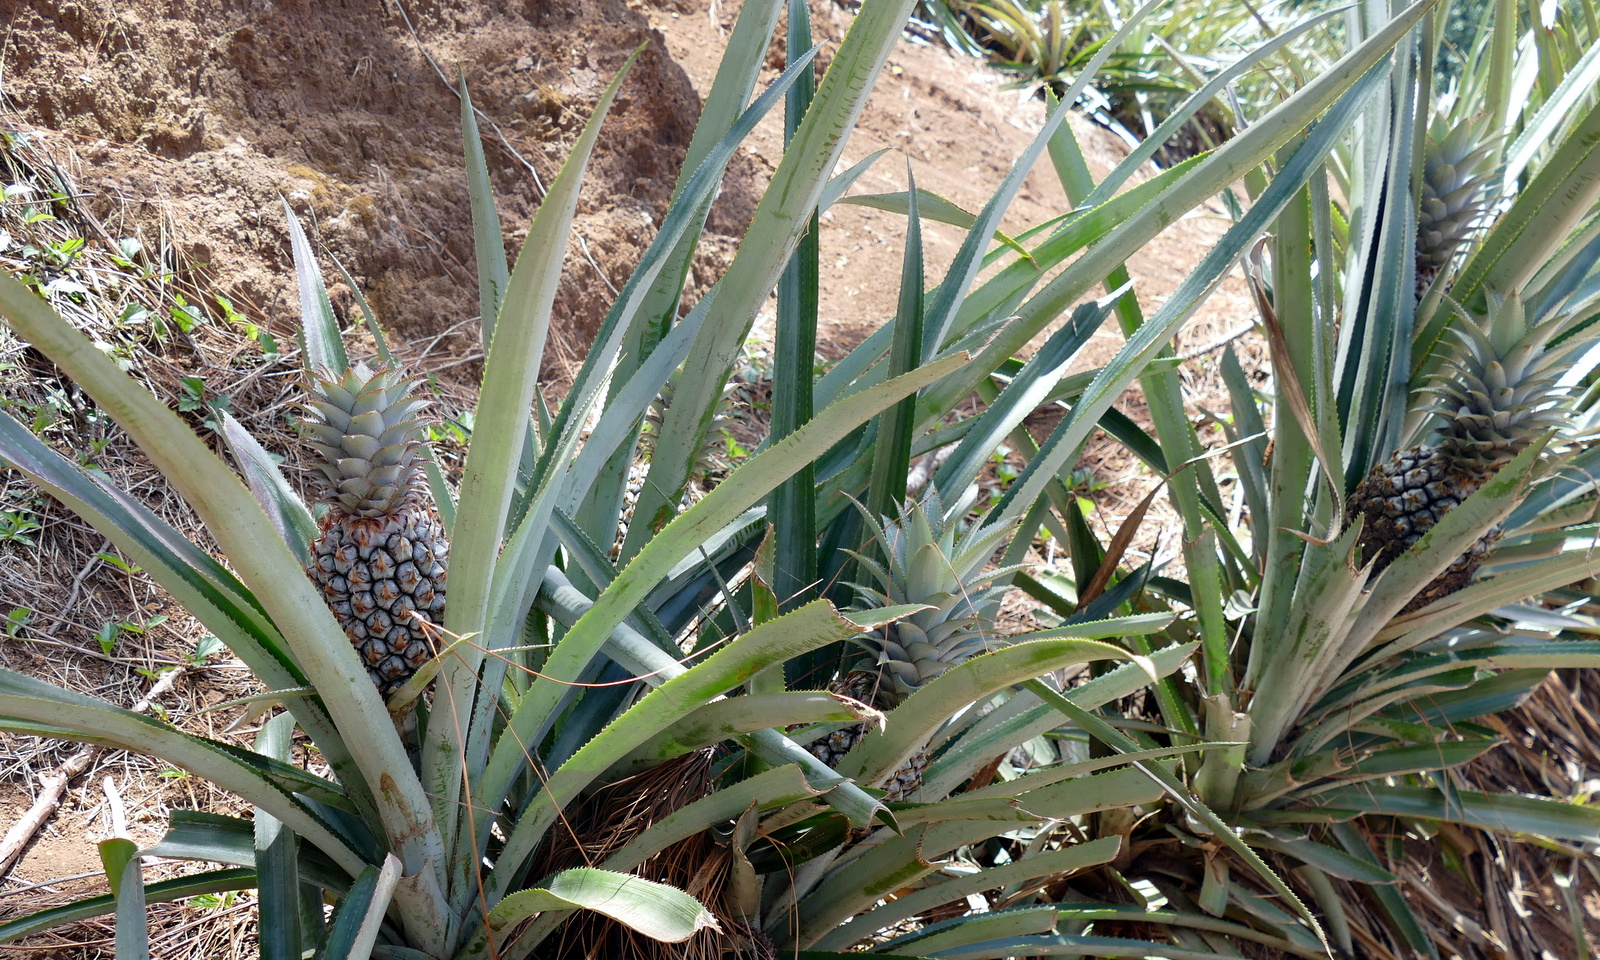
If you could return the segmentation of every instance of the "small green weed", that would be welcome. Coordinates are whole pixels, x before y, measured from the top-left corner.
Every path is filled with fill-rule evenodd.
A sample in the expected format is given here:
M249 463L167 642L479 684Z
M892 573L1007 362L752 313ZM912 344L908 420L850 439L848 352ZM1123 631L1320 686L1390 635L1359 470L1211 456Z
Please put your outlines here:
M117 642L124 633L141 636L164 623L169 618L165 615L158 615L141 624L133 621L108 621L96 632L95 637L103 653L108 656L112 654Z
M218 295L215 300L226 322L239 327L260 347L263 358L268 361L276 361L281 353L277 342L266 329L250 321L242 314L237 311L229 298Z
M210 911L229 909L234 905L238 897L237 891L224 891L216 894L204 894L188 899L187 905L196 909Z
M36 542L30 534L40 529L40 524L29 515L20 511L0 511L0 543L13 542L26 546L35 546Z
M216 430L219 426L215 415L220 411L228 411L231 406L231 398L225 394L217 394L214 399L207 400L204 378L197 376L186 376L179 379L179 394L177 398L177 408L182 413L204 413L204 425L209 429Z
M14 607L6 615L3 628L6 636L16 639L24 639L24 630L32 619L33 611L25 607Z
M212 656L222 651L225 645L219 638L213 635L206 635L199 638L193 650L186 654L185 658L191 666L202 666Z

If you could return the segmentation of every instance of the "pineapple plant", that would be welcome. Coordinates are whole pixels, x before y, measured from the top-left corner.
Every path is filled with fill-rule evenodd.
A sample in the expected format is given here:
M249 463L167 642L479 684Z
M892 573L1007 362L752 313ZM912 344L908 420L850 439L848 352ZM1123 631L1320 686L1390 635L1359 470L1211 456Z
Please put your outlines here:
M428 632L443 619L448 544L440 521L426 495L420 461L426 401L413 395L417 382L386 366L373 371L360 364L337 375L327 370L311 377L304 429L317 459L314 466L321 500L327 507L308 572L357 650L368 673L386 699L400 688L433 654Z
M1453 339L1443 363L1424 388L1428 411L1439 418L1438 440L1396 453L1373 468L1350 497L1348 515L1365 519L1359 542L1363 561L1372 565L1375 576L1535 440L1562 427L1569 397L1558 385L1563 361L1575 348L1590 341L1591 335L1572 336L1552 345L1581 315L1565 309L1547 319L1530 321L1520 296L1490 296L1488 315L1451 326ZM1467 585L1501 534L1497 528L1485 534L1414 598L1408 609L1420 608Z
M1485 135L1487 126L1484 121L1447 125L1443 116L1436 118L1426 143L1419 195L1416 237L1416 295L1419 300L1466 240L1488 207L1487 188L1497 172L1494 165L1498 153L1495 140Z
M983 609L1008 588L1005 582L1017 567L986 571L984 566L1012 529L1010 524L974 525L964 533L959 530L962 506L947 514L935 489L921 501L907 503L898 521L867 519L877 556L858 556L862 569L871 574L876 586L856 585L865 607L882 607L905 604L927 604L932 608L853 639L863 657L828 687L831 693L883 711L893 710L930 680L996 645L993 626ZM812 755L833 768L868 733L867 722L836 729L806 746ZM924 749L893 773L884 786L890 801L910 799L918 789L929 757Z

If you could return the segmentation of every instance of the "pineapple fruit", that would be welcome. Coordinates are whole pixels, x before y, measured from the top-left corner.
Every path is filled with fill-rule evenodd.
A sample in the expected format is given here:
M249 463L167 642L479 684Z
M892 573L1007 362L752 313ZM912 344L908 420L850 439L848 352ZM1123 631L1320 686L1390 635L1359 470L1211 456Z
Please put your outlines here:
M427 497L419 458L426 401L412 395L418 382L384 366L375 371L359 365L338 375L325 370L311 378L303 428L317 457L315 467L322 500L328 507L307 573L319 588L386 700L433 655L427 626L442 622L448 545L440 520Z
M1441 117L1436 119L1425 147L1416 236L1416 296L1420 299L1439 273L1448 266L1456 251L1467 238L1487 207L1487 187L1494 177L1495 141L1485 135L1486 122L1449 124Z
M1423 389L1432 397L1428 410L1439 418L1438 440L1397 453L1373 468L1351 496L1348 515L1365 519L1359 542L1362 562L1373 564L1374 575L1417 542L1449 511L1462 502L1533 441L1562 426L1568 397L1557 385L1564 357L1592 338L1584 334L1552 348L1552 340L1572 326L1573 314L1560 311L1547 320L1530 322L1521 298L1490 296L1489 314L1449 328L1455 341L1445 362ZM1467 585L1501 534L1492 529L1413 599L1407 610L1420 608Z
M937 492L932 489L923 501L909 504L898 522L868 520L882 560L861 557L862 568L876 581L876 586L857 585L865 604L876 607L905 604L926 604L934 607L855 639L865 657L829 687L830 692L884 711L896 708L928 681L996 645L992 625L979 611L1007 588L1004 582L1018 567L987 571L983 570L1010 530L1002 525L958 531L960 508L947 517ZM867 723L838 728L806 746L821 761L833 767L867 734ZM929 758L925 749L916 754L883 784L889 801L909 800L919 788Z

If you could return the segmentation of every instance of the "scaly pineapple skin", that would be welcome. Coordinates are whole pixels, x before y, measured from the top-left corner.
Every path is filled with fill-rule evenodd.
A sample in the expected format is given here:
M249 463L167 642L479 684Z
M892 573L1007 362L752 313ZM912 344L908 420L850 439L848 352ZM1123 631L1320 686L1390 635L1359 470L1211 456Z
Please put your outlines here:
M443 618L447 569L447 548L443 528L434 512L412 496L393 516L377 518L350 517L335 508L324 522L322 535L313 545L313 563L307 568L385 699L397 689L433 655L433 644L417 617L437 625Z
M1469 469L1436 447L1420 446L1399 453L1375 467L1356 489L1351 498L1351 509L1365 518L1360 544L1362 562L1374 564L1374 574L1379 573L1405 550L1415 544L1440 520L1487 480L1489 475Z
M877 671L872 669L858 669L851 671L830 685L829 689L833 694L885 709L892 709L897 703ZM868 723L858 723L839 728L803 746L810 754L831 768L836 768L848 753L868 734ZM929 760L929 751L923 747L915 753L882 784L887 802L909 801L921 787L924 772Z
M1361 563L1372 563L1374 577L1407 549L1416 544L1439 521L1492 477L1495 469L1479 461L1454 457L1438 447L1420 446L1398 453L1374 468L1351 496L1350 511L1364 516L1363 532L1359 541ZM1487 532L1426 586L1402 609L1402 614L1420 609L1469 585L1483 561L1503 536L1498 526Z

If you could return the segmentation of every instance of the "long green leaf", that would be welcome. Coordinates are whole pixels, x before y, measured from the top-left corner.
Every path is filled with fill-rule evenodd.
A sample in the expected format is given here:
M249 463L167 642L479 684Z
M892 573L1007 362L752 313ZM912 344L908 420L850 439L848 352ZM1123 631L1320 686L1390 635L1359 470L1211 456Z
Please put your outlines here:
M474 249L478 275L482 349L487 353L493 341L493 333L503 299L509 287L509 272L494 194L476 118L476 111L472 103L463 71L458 84L468 194L473 226Z
M923 791L928 796L944 796L995 757L1062 725L1059 713L1024 689L954 742L930 764L925 774ZM1150 655L1146 664L1129 663L1072 688L1065 696L1085 709L1094 709L1145 687L1150 683L1148 668L1153 666L1157 674L1164 677L1178 671L1197 648L1196 644L1169 646Z
M1057 914L1050 907L1038 905L980 915L975 917L963 917L934 924L891 941L885 946L900 951L910 949L933 955L943 955L955 949L995 938L1020 936L1029 933L1044 933L1054 928ZM1012 953L992 953L975 956L1012 956Z
M684 369L682 383L659 434L657 450L636 507L638 521L630 529L623 551L624 559L634 556L654 532L654 524L671 514L731 367L763 300L773 288L812 215L876 77L897 40L913 0L866 0L859 10L756 211L751 224L721 284L711 314Z
M844 949L880 929L887 928L934 907L987 890L1040 877L1068 874L1109 861L1116 856L1120 843L1118 838L1108 837L1038 855L935 884L893 900L884 906L864 913L823 936L815 945L820 949Z
M1431 788L1367 784L1328 791L1317 798L1322 806L1361 810L1368 813L1427 819L1463 824L1510 834L1521 834L1586 843L1600 842L1600 810L1559 800L1454 790L1449 795Z
M11 418L0 413L0 456L106 536L127 556L153 577L243 660L270 690L307 686L308 681L283 640L253 597L228 569L194 545L138 501L97 478L85 475ZM318 704L297 698L289 707L346 782L358 790L363 780L329 719Z
M1274 219L1341 136L1346 125L1380 86L1384 71L1381 65L1352 85L1349 91L1309 135L1265 193L1209 253L1161 309L1138 330L1080 399L1071 416L1054 432L1020 479L1011 486L998 508L1001 518L1019 517L1031 507L1049 481L1087 439L1100 415L1152 360L1249 243ZM1117 232L1123 232L1140 221L1136 216ZM1091 255L1076 262L1074 266L1094 259ZM1101 246L1112 243L1109 236ZM1006 341L1004 334L995 343ZM1222 150L1211 159L1222 157Z
M168 831L156 845L143 851L146 855L165 858L208 861L246 868L253 877L256 872L256 851L254 823L249 820L178 808L171 811ZM297 870L303 881L340 896L347 891L353 878L314 846L301 846L298 851ZM379 858L379 852L374 848L367 851L375 860Z
M936 489L943 491L961 491L975 478L995 449L1031 414L1041 405L1066 375L1071 361L1090 339L1113 308L1114 301L1106 299L1079 306L1068 323L1050 337L980 416L977 422L962 440L956 451L940 468L933 481Z
M764 54L783 6L782 0L761 0L742 4L714 80L705 101L673 193L674 202L660 233L668 235L671 217L683 212L694 226L674 237L659 259L662 267L643 285L648 294L637 304L623 309L624 296L612 308L627 329L617 357L602 357L598 369L604 372L615 359L614 399L616 386L634 378L634 368L674 324L680 297L712 200L711 192L685 201L692 192L688 181L710 167L720 179L725 161L714 159L715 146L734 134L732 130L746 108L765 61ZM601 538L617 517L634 456L631 448L615 452L594 479L594 495L584 509L573 513L583 528ZM648 252L640 266L650 265L653 258ZM581 373L575 384L582 386L585 378ZM638 423L630 421L635 438Z
M599 866L606 870L624 874L673 844L710 829L714 825L742 819L763 810L816 800L820 794L796 765L783 765L754 775L699 799L673 812L645 829ZM563 918L557 914L548 914L535 920L523 935L523 940L535 942L549 933Z
M146 904L174 902L210 894L251 889L255 887L255 872L249 869L231 868L154 882L143 887ZM0 943L7 943L77 921L104 915L115 911L115 902L111 893L81 900L23 916L0 924Z
M98 849L115 901L116 922L115 931L115 960L149 960L148 928L140 854L135 844L126 838L114 838L99 842Z
M709 704L653 737L624 759L624 763L651 765L700 747L719 743L743 734L766 728L786 728L794 725L836 722L861 722L867 718L839 698L822 691L784 691L729 698Z
M875 783L902 765L938 727L959 710L1018 683L1080 663L1103 660L1138 660L1122 648L1092 640L1037 640L1011 645L973 658L933 679L890 713L886 729L869 732L838 765L839 773L865 783Z
M901 510L906 496L906 478L909 468L917 401L913 394L883 413L876 422L877 438L871 453L871 471L867 490L866 509L870 517L896 516ZM927 354L924 342L924 258L920 217L915 197L915 179L907 167L911 194L894 334L885 375L892 377L911 371ZM870 540L862 551L865 559L879 560L878 540ZM814 491L808 489L806 494L814 499Z
M347 368L349 362L338 332L338 326L315 255L294 211L285 199L282 204L290 240L292 256L296 273L302 323L301 339L305 352L304 362L309 370L339 372Z
M958 810L967 803L975 803L982 808L976 815L943 820L929 810L930 823L909 826L903 835L861 845L865 853L837 867L833 878L841 882L823 883L799 902L799 944L806 947L852 916L870 908L877 900L928 875L935 869L934 860L962 846L974 845L1017 829L1017 824L1049 819L1063 820L1094 812L1151 803L1160 797L1163 789L1138 770L1122 769L1063 783L1054 783L997 805L994 800L956 801L935 806ZM786 918L777 915L768 925L769 932Z
M110 745L162 758L235 793L270 812L353 874L365 866L348 845L264 772L243 762L217 745L183 733L160 720L130 711L9 671L0 671L0 717L15 718L56 727L63 737Z
M458 955L462 958L499 955L495 945L504 945L515 928L529 917L546 911L594 910L656 940L668 943L683 943L702 930L721 931L717 921L697 900L676 888L624 874L590 868L574 868L550 877L543 886L516 893L499 903L490 914L488 937L468 944Z
M257 502L268 515L303 567L309 567L311 560L310 544L319 536L315 519L289 485L265 448L225 409L219 412L221 432L238 467Z
M1464 303L1477 303L1488 289L1503 293L1517 290L1547 262L1576 225L1589 212L1600 193L1600 102L1593 103L1532 181L1522 190L1512 208L1500 217L1459 274L1452 288L1452 296Z
M286 826L269 812L258 807L254 811L254 857L259 876L260 915L262 919L260 936L262 960L301 960L300 878L298 868L297 838ZM256 739L256 749L264 755L281 761L287 759L293 730L293 716L284 712L263 725Z
M510 510L554 300L583 175L604 118L624 78L642 51L636 49L601 94L593 113L537 211L510 277L486 362L477 418L465 464L451 554L452 583L445 627L456 636L482 633L490 616L490 592ZM465 750L481 655L469 645L448 660L439 680L439 696L455 708L435 714L424 750L423 767L445 835L453 833L461 781L454 760Z
M1370 96L1381 78L1370 73L1433 5L1433 0L1420 0L1403 11L1370 38L1267 115L1206 158L1155 201L1148 204L1104 237L1092 254L1079 259L1048 284L990 344L967 376L953 378L929 393L929 409L948 409L969 392L998 358L1012 356L1070 304L1183 213L1254 168L1335 103L1340 105L1311 138L1322 142L1317 147L1296 151L1309 156L1329 148L1346 123ZM1140 333L1165 343L1183 307L1179 304L1202 291L1185 292L1142 328ZM1222 243L1211 253L1229 264L1244 245L1239 235ZM1204 265L1187 285L1209 287L1211 271ZM1123 368L1134 357L1124 356L1113 375L1118 380L1134 376ZM1098 389L1092 399L1094 407L1100 407ZM1289 181L1310 176L1306 169ZM1023 500L1031 505L1037 493ZM1259 226L1248 228L1252 238Z
M819 211L813 210L806 230L779 279L774 340L772 419L769 440L777 441L790 434L814 415L813 384L818 320L820 228ZM769 504L777 554L771 584L782 610L794 609L812 593L817 574L814 464L806 464L770 494ZM784 127L785 147L790 146L815 95L814 73L808 70L787 96ZM808 5L802 0L789 0L786 50L796 51L810 48L813 43Z
M370 865L363 870L336 911L326 940L317 954L318 960L345 960L364 960L371 955L382 922L399 877L399 861L390 854L385 860L381 868Z

